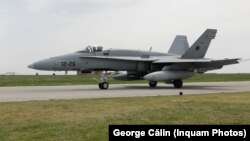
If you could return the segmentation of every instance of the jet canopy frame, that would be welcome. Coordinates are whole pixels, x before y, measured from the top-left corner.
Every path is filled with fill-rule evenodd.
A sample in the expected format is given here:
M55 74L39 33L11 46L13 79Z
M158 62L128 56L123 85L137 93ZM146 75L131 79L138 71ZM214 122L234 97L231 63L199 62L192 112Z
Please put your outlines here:
M83 50L79 52L91 53L94 52L99 52L103 50L103 46L92 46L90 45L88 46Z

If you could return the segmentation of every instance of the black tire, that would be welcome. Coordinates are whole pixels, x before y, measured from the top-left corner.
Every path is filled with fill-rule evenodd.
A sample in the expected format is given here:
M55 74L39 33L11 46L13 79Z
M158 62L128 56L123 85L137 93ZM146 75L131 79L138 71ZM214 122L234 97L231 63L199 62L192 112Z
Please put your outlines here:
M157 81L149 81L149 86L153 88L157 86Z
M99 88L102 89L104 88L101 86L103 86L102 83L99 83Z
M108 89L109 85L109 83L105 82L101 82L103 83L99 83L99 88L102 89Z
M181 80L174 80L173 83L174 87L177 88L182 88L183 86L183 81Z
M109 83L105 82L103 82L102 85L103 89L108 89L109 85Z

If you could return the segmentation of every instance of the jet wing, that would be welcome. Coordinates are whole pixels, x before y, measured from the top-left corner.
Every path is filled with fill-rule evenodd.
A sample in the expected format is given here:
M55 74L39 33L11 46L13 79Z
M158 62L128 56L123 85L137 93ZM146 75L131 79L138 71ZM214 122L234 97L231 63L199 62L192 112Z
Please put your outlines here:
M215 60L211 61L211 63L221 65L225 65L236 64L240 62L238 61L242 59L238 58L234 58L236 59L227 59L219 60Z
M230 64L234 64L239 63L240 58L230 59L215 60L203 58L204 59L182 59L178 57L162 57L152 63L157 64L170 64L168 63L177 64L190 63L197 64L202 63L207 64L205 63L221 64L225 64L223 65Z
M137 61L148 62L152 62L158 60L157 58L150 58L136 57L125 57L111 56L112 57L108 56L84 56L80 58L86 58L101 59L105 59L114 60L118 60L133 61Z
M182 59L174 57L163 57L165 58L160 58L160 59L153 62L155 64L161 64L168 63L166 64L173 63L197 63L201 62L199 63L206 62L211 62L211 60L207 59Z
M168 61L158 60L152 63L158 66L163 68L163 70L176 69L191 69L204 71L216 69L223 67L225 65L235 64L239 63L240 58L237 58L233 59L226 59L218 60L200 59L175 59Z

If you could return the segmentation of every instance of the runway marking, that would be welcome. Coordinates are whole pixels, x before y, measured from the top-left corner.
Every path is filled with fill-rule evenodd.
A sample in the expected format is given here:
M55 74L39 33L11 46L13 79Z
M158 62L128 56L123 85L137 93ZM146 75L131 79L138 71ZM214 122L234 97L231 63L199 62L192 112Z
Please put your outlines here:
M17 101L45 100L56 99L72 99L103 98L126 97L148 96L171 95L179 95L180 92L183 92L184 95L189 94L201 94L218 93L233 92L237 92L250 91L250 81L245 81L241 82L215 82L189 83L185 83L183 89L176 89L171 85L163 84L159 84L159 86L155 88L151 88L146 84L127 84L123 85L119 84L111 84L109 90L100 90L97 85L65 86L42 86L8 87L0 87L0 102Z

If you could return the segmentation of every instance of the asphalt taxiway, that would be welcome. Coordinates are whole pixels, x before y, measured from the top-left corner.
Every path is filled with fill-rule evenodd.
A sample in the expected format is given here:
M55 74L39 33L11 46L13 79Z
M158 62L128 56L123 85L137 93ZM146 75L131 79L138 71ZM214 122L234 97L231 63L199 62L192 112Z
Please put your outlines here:
M164 84L160 84L155 88L151 88L146 84L111 84L109 90L100 90L97 85L65 86L35 86L13 87L0 87L0 102L21 101L41 100L62 99L73 99L96 98L100 98L123 97L127 97L148 96L171 95L177 95L182 91L184 95L189 94L207 94L216 93L233 92L237 92L250 91L250 81L244 81L242 82L209 82L189 83L185 83L183 89L175 89L172 85Z

